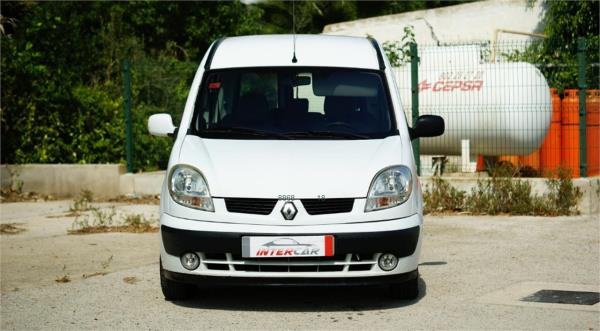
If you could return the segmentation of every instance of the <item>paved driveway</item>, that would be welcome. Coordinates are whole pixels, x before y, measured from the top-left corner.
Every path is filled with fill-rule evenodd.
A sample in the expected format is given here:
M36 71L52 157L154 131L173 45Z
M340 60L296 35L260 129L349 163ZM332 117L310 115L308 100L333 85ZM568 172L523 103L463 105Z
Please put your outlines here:
M600 304L584 305L525 302L519 300L542 289L598 292L600 281L600 222L598 215L556 218L524 217L474 217L470 216L426 217L420 279L421 297L413 302L391 300L385 296L387 288L279 288L207 289L199 290L194 300L174 303L163 300L158 279L158 256L159 238L157 233L137 234L116 233L85 235L66 235L75 218L65 216L70 201L0 204L0 222L18 224L25 232L1 236L1 325L2 329L178 329L386 329L442 328L447 329L598 329L600 325ZM119 213L142 213L149 218L157 218L159 207L151 205L116 205ZM55 280L67 275L71 282L57 284Z

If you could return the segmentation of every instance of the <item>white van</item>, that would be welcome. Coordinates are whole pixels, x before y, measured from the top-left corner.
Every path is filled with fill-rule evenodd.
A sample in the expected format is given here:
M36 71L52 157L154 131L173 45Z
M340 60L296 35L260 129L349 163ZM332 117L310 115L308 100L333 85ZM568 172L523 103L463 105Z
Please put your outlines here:
M179 128L174 126L169 114L156 114L149 118L148 127L151 135L175 137L161 196L160 211L161 234L160 277L163 294L167 300L185 299L193 293L193 285L354 285L389 284L393 297L411 299L418 296L418 263L422 233L422 195L414 162L411 139L441 135L444 130L444 120L436 116L421 116L413 128L408 127L390 65L377 42L368 38L315 35L266 35L225 38L213 43L196 72Z

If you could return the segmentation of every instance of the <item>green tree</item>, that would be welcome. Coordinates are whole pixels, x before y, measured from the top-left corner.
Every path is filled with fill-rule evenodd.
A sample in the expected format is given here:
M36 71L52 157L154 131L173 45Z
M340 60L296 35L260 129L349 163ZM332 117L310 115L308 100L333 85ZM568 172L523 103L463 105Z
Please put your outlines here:
M157 139L151 141L144 129L148 114L166 111L177 115L181 113L193 73L202 55L215 38L232 34L260 33L261 25L256 22L263 13L259 8L245 5L239 2L199 4L195 3L117 2L56 3L44 2L1 2L2 17L16 18L16 25L9 35L2 37L1 78L1 91L2 103L0 108L2 163L53 162L122 162L124 146L122 103L121 61L128 57L136 64L133 91L135 104L134 114L138 165L151 168L163 164L169 152L168 141Z
M269 1L260 2L255 5L263 11L263 19L265 22L263 33L292 33L293 25L294 20L296 33L302 34L311 33L320 33L325 25L330 23L358 19L356 3L349 1L302 1L290 2L269 0Z
M442 1L384 1L366 2L344 1L297 1L293 16L291 2L269 1L248 5L239 2L158 2L152 1L118 2L4 2L0 3L0 39L2 51L0 62L1 103L0 107L1 163L90 163L123 162L124 150L122 60L127 57L132 63L132 84L135 158L138 169L152 169L166 166L171 140L151 137L146 133L146 121L149 114L168 111L178 120L182 112L192 78L200 60L212 42L219 37L252 34L291 32L294 15L297 33L320 33L326 24L376 15L388 14L455 3Z
M18 19L15 31L10 38L3 38L1 63L2 77L2 103L1 110L2 132L2 162L76 162L71 145L73 133L72 129L81 116L91 116L94 114L83 114L77 107L78 102L73 93L73 88L93 79L96 64L88 60L95 57L95 49L99 46L96 32L101 26L94 17L101 4L55 3L51 6L26 3L3 3L2 13L8 17L14 17L12 12L23 14Z
M560 67L556 70L547 70L547 76L553 86L563 88L573 88L577 86L577 38L582 37L586 38L588 50L587 54L588 62L598 64L600 51L599 36L599 16L600 10L599 1L576 1L555 0L547 2L548 7L544 18L545 30L547 38L543 43L542 50L543 58L546 63L568 65L564 67ZM594 73L588 70L588 86L599 88L597 65Z

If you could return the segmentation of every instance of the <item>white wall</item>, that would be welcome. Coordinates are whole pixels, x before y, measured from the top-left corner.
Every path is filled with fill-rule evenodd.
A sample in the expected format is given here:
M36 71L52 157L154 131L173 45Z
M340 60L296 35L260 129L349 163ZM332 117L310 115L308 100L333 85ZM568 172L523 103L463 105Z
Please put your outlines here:
M428 10L416 11L407 13L383 16L353 21L327 25L323 30L324 34L338 35L365 36L369 34L376 38L381 43L391 40L400 40L404 34L403 28L408 25L413 25L417 43L422 44L450 43L455 42L493 40L495 31L499 29L515 30L525 32L542 32L541 22L544 14L544 0L531 1L523 0L489 0ZM497 41L508 40L518 40L529 39L529 37L504 33L500 33Z
M88 190L92 192L94 197L107 198L115 197L119 195L119 187L120 177L125 171L124 165L118 164L36 164L6 165L0 165L0 175L2 188L11 188L16 189L20 184L23 192L34 192L47 195L52 195L56 197L66 197L79 195L82 190Z

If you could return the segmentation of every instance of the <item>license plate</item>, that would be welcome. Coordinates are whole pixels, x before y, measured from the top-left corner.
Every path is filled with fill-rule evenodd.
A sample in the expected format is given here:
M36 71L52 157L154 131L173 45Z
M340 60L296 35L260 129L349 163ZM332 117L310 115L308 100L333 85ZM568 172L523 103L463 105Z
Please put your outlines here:
M279 257L283 258L304 257L313 257L334 256L334 237L331 235L325 235L323 236L280 236L276 237L270 236L248 236L242 237L242 257L265 258Z

